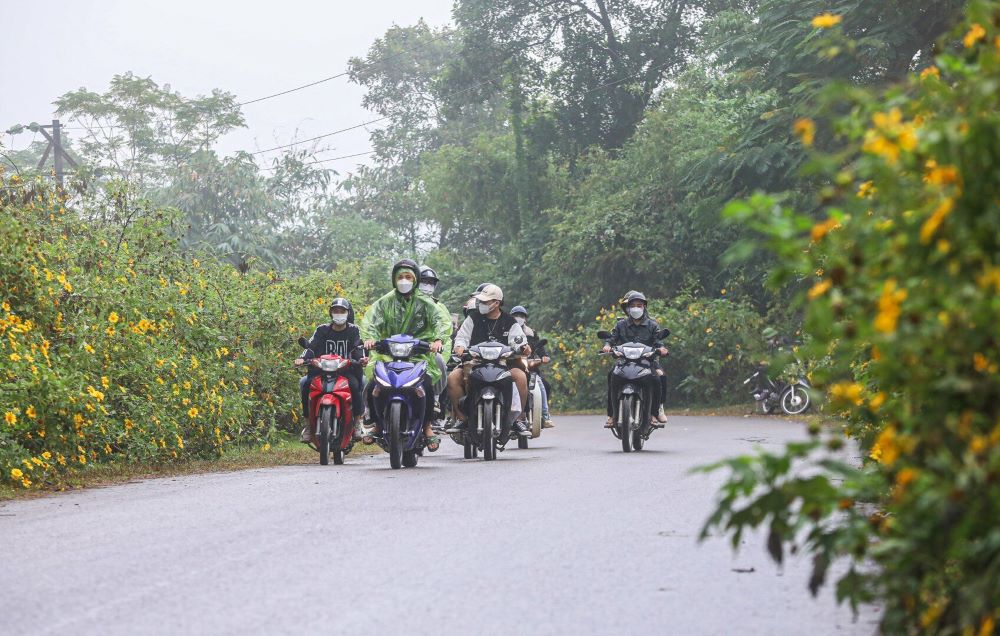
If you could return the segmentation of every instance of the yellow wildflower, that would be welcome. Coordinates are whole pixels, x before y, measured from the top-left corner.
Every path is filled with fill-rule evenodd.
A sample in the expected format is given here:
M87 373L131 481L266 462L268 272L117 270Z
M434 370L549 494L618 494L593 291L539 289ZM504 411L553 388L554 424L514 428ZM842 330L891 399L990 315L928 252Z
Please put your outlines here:
M115 324L119 322L119 316L116 312L112 311L109 315L108 317L108 321L113 324Z
M195 407L193 407L188 410L188 414L190 418L196 418L198 415L198 409Z
M95 353L95 349L89 344L85 342L83 346L85 351L91 354Z
M849 382L843 382L832 385L829 392L832 399L840 401L847 402L859 406L863 403L861 395L863 390L860 384Z
M825 279L815 284L808 292L808 299L813 300L825 294L832 286L832 281L829 279Z
M50 460L52 456L51 453L52 452L46 451L42 453L42 457L46 460Z
M938 229L943 221L951 212L954 206L954 201L950 198L945 198L938 206L932 214L922 226L920 232L920 239L923 244L929 243L931 239Z
M875 329L884 333L894 333L896 329L900 312L900 303L907 298L907 291L903 289L898 289L895 279L888 279L885 284L878 304L879 310L874 322Z
M964 37L963 42L965 48L970 48L986 37L986 31L979 23L974 23Z
M925 80L929 77L940 78L940 72L938 68L933 66L930 66L921 71L920 76L920 80Z
M4 416L7 424L13 426L17 421L17 416L14 412L7 411Z
M815 139L816 127L815 123L812 119L806 118L799 118L793 124L793 132L798 135L803 144L808 147L813 145Z
M33 419L37 417L37 412L34 406L30 404L25 411L25 413L29 418Z
M868 181L861 184L858 189L857 196L860 198L870 198L877 192L877 188L874 186L873 181Z
M100 382L101 380L102 387L106 389L109 388L110 384L109 378L106 376L101 376Z
M819 29L828 29L833 27L842 22L842 16L837 15L826 12L818 15L813 18L811 22L811 27Z
M869 406L872 411L878 411L886 400L886 396L884 392L879 392L870 399Z
M811 231L811 237L814 242L821 240L824 237L831 231L840 228L841 226L838 220L833 218L829 218L825 221L814 225Z
M29 488L32 484L31 480L26 477L21 480L21 482L23 487L25 488Z
M11 477L16 480L20 480L23 476L23 472L19 469L15 468L10 471L10 473Z

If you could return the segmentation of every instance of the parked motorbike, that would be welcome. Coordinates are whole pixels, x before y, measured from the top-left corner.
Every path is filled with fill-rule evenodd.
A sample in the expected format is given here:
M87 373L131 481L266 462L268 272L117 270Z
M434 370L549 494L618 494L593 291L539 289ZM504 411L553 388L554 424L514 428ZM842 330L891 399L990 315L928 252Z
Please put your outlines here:
M787 415L798 415L808 410L811 404L809 391L812 387L806 378L800 378L789 383L782 380L776 382L768 376L766 365L760 364L754 374L744 381L744 386L753 382L752 396L760 412L767 414L773 413L779 408Z
M656 350L652 347L642 343L629 342L612 348L609 354L617 358L611 374L620 380L612 389L613 421L616 425L611 430L614 436L621 440L623 452L640 451L654 428L650 427L651 404L652 400L648 389L640 382L651 375L655 376L654 364L658 357ZM667 337L671 331L662 329L655 334L658 340ZM599 331L597 335L602 340L608 340L612 334L607 331Z
M391 468L415 467L425 445L424 426L426 400L433 398L425 393L423 382L427 373L426 362L410 362L411 357L429 351L430 344L408 335L399 334L376 343L375 350L392 357L392 362L378 361L373 372L374 383L372 391L376 429L373 433L373 440L389 454Z
M301 366L310 366L320 372L309 383L309 416L306 424L313 432L316 447L319 452L321 465L328 465L331 452L335 465L343 464L345 455L349 454L353 446L353 433L354 429L351 390L345 374L357 363L348 358L344 358L336 354L328 354L306 360ZM309 343L306 338L300 337L297 343L304 348L308 348Z

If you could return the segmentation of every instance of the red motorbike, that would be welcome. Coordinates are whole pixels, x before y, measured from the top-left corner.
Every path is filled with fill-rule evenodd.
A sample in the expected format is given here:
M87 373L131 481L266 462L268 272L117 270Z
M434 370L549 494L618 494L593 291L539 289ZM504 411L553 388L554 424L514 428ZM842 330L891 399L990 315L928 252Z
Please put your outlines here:
M305 360L302 366L308 365L321 372L311 379L309 386L309 418L307 424L314 433L314 443L319 452L321 465L328 465L331 451L335 465L343 464L345 455L349 454L353 445L353 433L354 429L351 390L345 375L352 366L359 363L335 354L328 354ZM299 338L299 344L308 349L308 341L304 338Z

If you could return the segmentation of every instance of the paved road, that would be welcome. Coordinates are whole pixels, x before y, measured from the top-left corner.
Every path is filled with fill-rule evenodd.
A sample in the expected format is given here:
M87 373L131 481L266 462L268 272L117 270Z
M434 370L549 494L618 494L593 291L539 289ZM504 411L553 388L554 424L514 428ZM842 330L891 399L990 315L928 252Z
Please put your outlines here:
M805 559L794 559L781 571L767 559L761 536L748 537L738 557L721 537L700 545L695 540L721 476L687 475L689 467L805 435L802 425L776 419L676 417L638 453L626 455L594 417L565 417L528 451L506 450L495 463L461 459L460 448L446 440L441 452L423 459L418 468L390 471L386 457L351 458L343 467L298 466L156 480L6 504L0 508L0 634L295 634L324 633L383 634L389 629L420 634L874 634L876 614L868 608L855 623L848 608L835 606L830 588L814 601L805 589L809 569Z

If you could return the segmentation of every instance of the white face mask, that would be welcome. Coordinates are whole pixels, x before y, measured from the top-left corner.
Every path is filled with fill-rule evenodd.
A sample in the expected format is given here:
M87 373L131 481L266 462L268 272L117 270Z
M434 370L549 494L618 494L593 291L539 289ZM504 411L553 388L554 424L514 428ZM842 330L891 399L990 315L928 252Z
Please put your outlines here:
M639 320L644 314L646 310L642 307L630 307L628 310L629 315L634 319Z
M430 283L421 283L418 287L420 291L428 295L433 296L437 285Z
M332 322L337 325L342 325L347 322L348 314L332 314Z
M489 314L491 311L491 307L490 303L479 302L477 305L478 310L480 314L485 315Z
M526 323L526 319L522 317L516 317L515 319L516 321L519 325L523 325Z
M396 282L396 287L399 292L403 294L407 294L412 290L414 285L412 280L401 279Z

